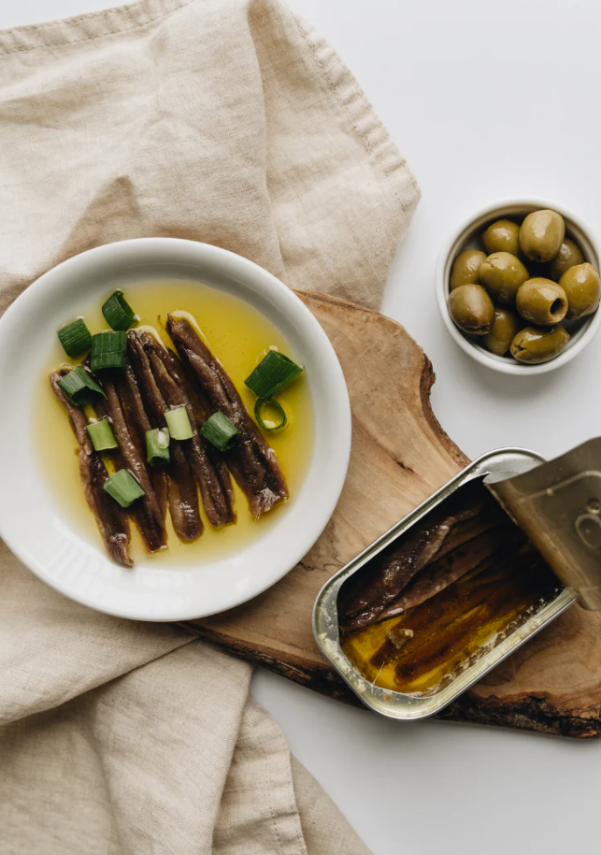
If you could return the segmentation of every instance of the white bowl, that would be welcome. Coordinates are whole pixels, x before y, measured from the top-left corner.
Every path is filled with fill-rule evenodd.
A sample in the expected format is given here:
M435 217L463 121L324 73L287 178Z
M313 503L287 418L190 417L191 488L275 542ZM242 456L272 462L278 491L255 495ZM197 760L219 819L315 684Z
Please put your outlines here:
M574 213L557 203L542 199L527 198L523 199L499 201L486 206L460 225L442 247L437 263L435 284L437 301L443 321L449 333L462 350L479 363L499 372L515 375L528 376L549 372L566 364L577 356L595 336L601 324L601 310L597 311L583 321L573 333L564 351L556 358L548 362L536 365L524 365L512 359L495 355L462 334L450 317L447 306L451 268L456 257L465 248L482 248L477 242L478 238L492 222L500 218L523 217L534 210L547 209L555 210L563 216L566 224L566 234L578 243L586 260L599 269L599 259L597 246L589 228Z
M230 252L209 245L168 238L151 238L120 242L90 250L55 267L26 289L0 320L0 395L5 404L0 425L0 470L3 476L0 497L0 535L19 559L40 578L64 594L88 606L118 616L148 620L190 619L210 615L243 603L273 585L300 561L323 531L338 501L348 468L351 439L350 405L343 374L333 347L316 319L291 290L259 266ZM161 567L149 560L139 561L133 569L120 568L108 559L99 537L93 542L82 537L57 504L33 450L34 396L48 362L49 348L63 319L77 313L78 302L106 298L107 285L123 287L132 282L167 278L194 280L219 288L251 304L279 329L303 364L313 404L315 437L312 454L302 486L259 538L228 559L202 566Z

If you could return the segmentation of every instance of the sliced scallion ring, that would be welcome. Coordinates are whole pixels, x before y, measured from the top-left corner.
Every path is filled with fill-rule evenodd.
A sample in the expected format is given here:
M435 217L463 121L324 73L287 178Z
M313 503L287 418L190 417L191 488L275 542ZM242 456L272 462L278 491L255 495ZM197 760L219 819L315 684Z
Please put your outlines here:
M102 312L107 322L112 329L116 331L127 331L136 321L136 316L124 297L123 292L117 289L102 306Z
M201 429L201 434L205 438L214 446L223 452L232 447L240 432L226 415L219 411L211 416L204 424Z
M125 367L126 360L127 340L127 335L125 331L114 331L110 330L97 334L92 337L91 355L91 369L93 372L108 368L116 368L121 369Z
M105 418L101 420L87 425L87 431L95 451L99 452L119 447L108 419Z
M289 385L302 374L303 368L278 351L270 350L245 381L245 385L260 399L269 399Z
M78 366L67 374L60 378L57 383L58 386L74 405L78 407L84 407L92 403L98 395L106 397L102 389L92 378L82 366Z
M186 407L183 405L165 412L165 418L170 436L176 440L188 440L194 435Z
M146 493L131 473L125 469L121 469L106 480L103 485L104 490L124 508L128 507L135 501Z
M72 358L78 357L90 349L92 338L91 334L84 320L80 318L58 329L57 335L67 355Z
M170 450L169 452L170 436L168 428L157 429L146 431L146 441L147 459L150 464L156 466L168 464L170 460Z
M256 402L254 410L255 417L259 425L263 430L270 431L280 430L286 427L288 421L286 413L284 409L278 401L274 399L259 398ZM274 419L264 417L268 408L273 411Z

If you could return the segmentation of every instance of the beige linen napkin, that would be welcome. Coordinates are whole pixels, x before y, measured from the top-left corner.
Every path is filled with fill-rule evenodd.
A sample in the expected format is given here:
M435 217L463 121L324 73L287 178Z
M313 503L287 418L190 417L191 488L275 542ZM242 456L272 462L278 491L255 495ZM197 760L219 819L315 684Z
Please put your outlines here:
M147 0L141 3L65 21L0 33L0 310L4 310L29 283L58 262L98 244L141 236L168 235L215 243L253 259L293 286L323 291L378 307L390 262L418 201L412 176L348 70L320 37L274 0ZM215 853L219 855L325 855L365 853L364 847L308 774L292 760L278 726L248 696L250 666L192 638L179 627L128 622L95 613L65 599L38 581L0 544L0 853L108 855Z

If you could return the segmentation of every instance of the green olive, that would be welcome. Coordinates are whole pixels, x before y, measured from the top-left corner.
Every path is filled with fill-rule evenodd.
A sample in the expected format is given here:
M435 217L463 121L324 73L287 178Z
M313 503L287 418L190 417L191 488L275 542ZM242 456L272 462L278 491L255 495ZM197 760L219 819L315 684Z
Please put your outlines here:
M519 237L520 248L528 259L538 262L548 262L558 253L565 236L565 224L562 216L556 212L549 210L541 210L533 212L526 216L520 228Z
M448 300L448 307L450 315L456 325L466 333L478 335L486 335L490 330L494 317L494 307L492 301L482 286L475 284L467 284L456 287L450 294Z
M584 263L569 268L561 277L559 285L564 289L567 296L569 306L567 315L567 319L572 320L580 318L593 313L598 308L600 299L600 281L598 271L589 263Z
M496 302L510 305L514 303L516 294L521 285L530 277L525 265L514 255L506 252L497 252L488 256L480 268L480 279L482 283Z
M453 264L450 281L450 286L451 290L465 284L479 283L479 273L481 264L486 258L486 254L481 251L468 249L463 251L458 255Z
M490 332L484 336L481 342L484 347L491 352L500 356L504 356L509 349L512 341L519 329L519 322L515 313L511 309L495 307L494 312L494 319Z
M517 292L516 301L516 307L521 316L530 322L539 325L554 325L563 320L568 310L568 299L562 286L548 279L542 278L533 278L526 281Z
M570 338L569 334L561 325L550 328L539 328L532 326L525 327L517 333L512 342L510 350L513 357L520 362L530 364L537 364L549 361L557 357L567 344Z
M544 273L548 278L559 281L564 272L572 267L583 263L585 259L579 246L569 238L565 238L559 249L558 253L551 261L546 264Z
M482 236L483 244L488 255L502 251L510 253L517 256L519 252L519 233L520 229L518 225L510 220L506 219L500 219L489 226Z

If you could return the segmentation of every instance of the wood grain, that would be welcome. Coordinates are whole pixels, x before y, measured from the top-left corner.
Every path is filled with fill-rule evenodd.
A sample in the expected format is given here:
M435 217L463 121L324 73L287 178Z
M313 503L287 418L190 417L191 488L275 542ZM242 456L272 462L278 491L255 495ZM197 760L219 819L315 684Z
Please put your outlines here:
M368 309L323 295L299 291L300 296L322 325L338 354L349 390L353 415L353 439L350 468L339 504L323 535L300 564L271 589L245 605L216 616L187 624L192 630L232 652L262 664L287 677L330 696L353 703L359 703L319 652L313 639L311 621L313 603L324 582L344 564L459 471L468 461L435 420L429 398L434 376L428 357L400 324ZM601 735L601 616L574 607L441 714L443 718L509 726L569 736L592 737Z

